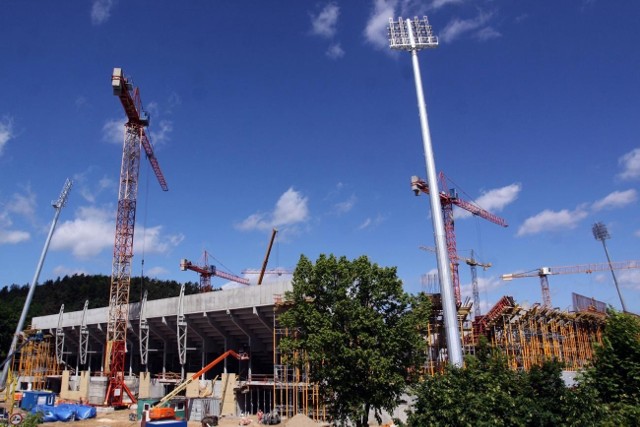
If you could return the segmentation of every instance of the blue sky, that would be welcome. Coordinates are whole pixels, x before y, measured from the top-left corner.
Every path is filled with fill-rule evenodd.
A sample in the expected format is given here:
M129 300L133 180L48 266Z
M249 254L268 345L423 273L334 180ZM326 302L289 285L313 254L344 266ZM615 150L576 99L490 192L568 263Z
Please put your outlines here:
M640 95L639 2L623 0L613 4L599 0L553 2L492 0L261 2L102 0L57 2L0 0L0 81L0 286L30 283L53 215L50 201L57 199L67 176L75 180L39 280L78 273L111 275L124 111L109 87L112 69L120 66L140 89L144 106L151 114L150 136L170 190L164 194L144 159L140 175L133 275L144 275L180 281L198 281L197 273L178 270L181 257L198 263L205 248L217 267L238 275L261 266L272 227L280 229L268 266L294 269L301 253L314 260L323 252L354 258L364 254L380 265L396 266L408 292L422 290L421 276L436 269L435 255L418 247L434 245L427 197L414 197L409 185L411 175L426 176L410 54L390 50L385 35L389 17L428 15L441 46L419 54L437 170L446 172L461 196L508 220L506 229L456 210L456 237L460 255L467 256L472 248L480 260L494 266L479 272L483 313L503 295L511 295L524 305L542 301L537 277L501 282L501 274L551 267L606 262L603 246L592 237L591 226L598 220L610 228L609 252L615 261L639 259ZM621 307L609 272L549 277L553 306L568 309L573 291ZM629 309L640 312L640 270L618 270L617 275ZM462 263L460 273L463 295L471 295L469 268ZM214 277L214 287L226 283Z

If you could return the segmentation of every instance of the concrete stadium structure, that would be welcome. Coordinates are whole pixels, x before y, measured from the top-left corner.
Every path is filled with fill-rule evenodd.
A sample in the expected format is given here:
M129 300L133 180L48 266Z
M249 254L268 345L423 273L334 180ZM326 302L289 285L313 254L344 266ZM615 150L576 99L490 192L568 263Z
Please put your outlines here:
M233 403L229 414L256 410L258 404L262 407L273 406L276 399L275 374L276 304L291 287L290 278L278 282L256 286L249 286L150 301L129 304L126 366L130 388L138 393L139 397L161 397L176 383L194 373L228 350L249 354L249 359L240 361L229 357L200 377L201 383L213 379L219 379L212 387L220 394L220 383L231 383ZM42 330L56 341L55 349L57 358L62 364L64 370L58 378L50 378L49 384L60 386L60 398L78 399L82 397L98 404L99 399L89 395L97 387L106 388L103 373L108 307L85 310L32 318L32 329ZM198 387L191 391L187 390L187 397L198 397ZM28 383L29 378L22 378L22 384ZM55 385L59 377L60 385Z

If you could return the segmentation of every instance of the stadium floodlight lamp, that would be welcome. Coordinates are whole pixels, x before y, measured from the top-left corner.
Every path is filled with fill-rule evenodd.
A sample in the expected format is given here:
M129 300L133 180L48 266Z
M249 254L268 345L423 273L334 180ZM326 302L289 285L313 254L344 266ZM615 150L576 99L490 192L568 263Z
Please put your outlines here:
M611 238L607 228L605 224L601 222L598 222L593 225L592 230L595 239L602 242L605 253L610 269L613 278L614 284L620 300L623 312L628 313L627 308L624 300L616 277L605 241L606 240Z
M391 17L389 20L388 34L390 47L392 49L412 51L410 50L421 50L427 48L434 48L438 46L438 39L433 33L432 28L426 16L421 19L414 17L413 20L409 19L404 20L400 17L396 22Z
M606 239L610 239L610 235L607 228L605 224L601 222L598 222L593 225L592 230L595 239L600 241L604 241Z

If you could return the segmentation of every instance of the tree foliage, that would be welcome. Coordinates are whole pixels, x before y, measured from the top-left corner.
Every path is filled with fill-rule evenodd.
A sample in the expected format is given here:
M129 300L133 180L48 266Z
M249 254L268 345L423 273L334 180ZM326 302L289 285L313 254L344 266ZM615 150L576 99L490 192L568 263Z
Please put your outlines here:
M586 373L585 382L594 389L604 406L611 425L640 425L640 319L637 315L622 313L611 310L608 314L608 318L604 329L602 345L596 347L595 356L592 368Z
M293 290L287 294L287 300L292 302L291 308L279 317L280 324L296 332L281 341L282 353L292 355L288 362L308 366L310 379L320 385L321 392L333 417L340 423L350 419L359 426L365 425L371 408L378 417L382 409L390 411L395 408L408 380L419 360L421 344L419 318L427 319L428 303L425 297L413 297L403 291L401 282L397 277L395 268L383 267L373 264L364 256L351 261L344 257L320 255L315 264L302 255L293 274ZM305 357L293 357L302 353Z
M593 366L580 377L576 386L567 388L561 376L562 365L554 361L549 361L526 372L512 372L501 356L493 352L485 343L477 348L476 356L467 358L465 368L451 368L442 374L427 378L415 388L416 402L408 416L408 424L412 426L555 426L640 426L640 318L633 315L610 312L603 335L603 344L596 349L596 356L592 362Z

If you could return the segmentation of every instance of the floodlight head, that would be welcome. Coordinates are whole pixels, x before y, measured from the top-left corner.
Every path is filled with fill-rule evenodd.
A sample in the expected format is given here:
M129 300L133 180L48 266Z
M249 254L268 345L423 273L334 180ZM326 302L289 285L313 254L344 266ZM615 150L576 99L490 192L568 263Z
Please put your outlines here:
M438 39L433 34L432 28L426 16L424 16L421 21L418 17L414 17L413 20L409 19L404 20L400 16L396 22L391 18L389 19L388 36L391 49L415 51L427 48L434 48L438 46Z
M604 241L606 239L610 239L610 236L608 232L607 228L605 224L601 222L598 222L593 225L592 231L595 239L600 241Z

